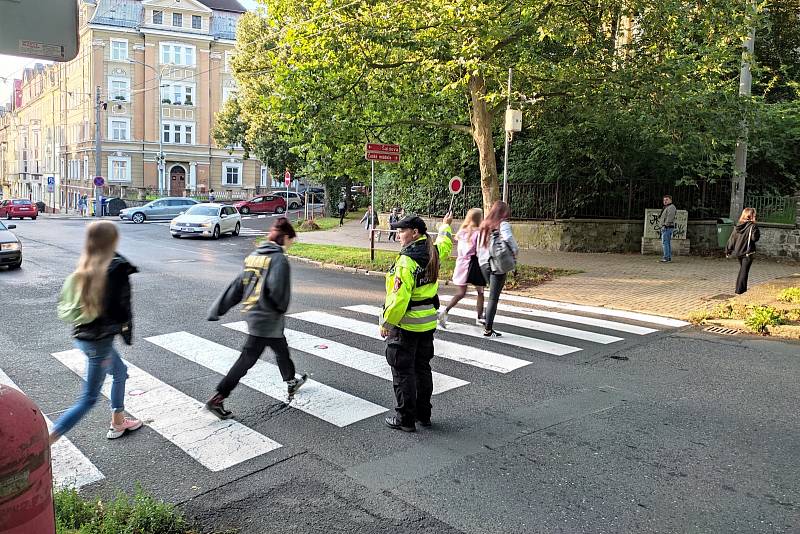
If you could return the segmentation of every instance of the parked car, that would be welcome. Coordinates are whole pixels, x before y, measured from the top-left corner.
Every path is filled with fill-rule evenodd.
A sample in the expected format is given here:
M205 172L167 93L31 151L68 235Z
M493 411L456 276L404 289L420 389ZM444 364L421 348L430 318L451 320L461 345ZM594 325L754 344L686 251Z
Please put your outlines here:
M38 217L39 211L35 204L26 199L8 199L0 202L0 217L6 217L6 219L29 217L34 220Z
M302 207L304 203L302 195L292 191L288 191L288 209L298 209ZM287 198L287 191L273 191L269 195L278 196L286 200Z
M22 247L20 242L16 235L9 230L16 229L16 225L11 224L7 226L0 220L0 265L6 265L11 269L17 269L21 267L22 261Z
M172 237L177 238L184 236L203 236L218 239L222 233L230 233L234 236L238 236L241 228L241 217L236 208L216 203L204 203L193 206L170 222L170 230Z
M273 195L257 196L249 200L237 202L233 204L241 214L258 213L284 213L286 209L286 202L285 197Z
M140 224L147 220L169 220L199 203L194 199L182 197L167 197L152 201L142 206L122 209L119 213L120 220L130 220L136 224Z

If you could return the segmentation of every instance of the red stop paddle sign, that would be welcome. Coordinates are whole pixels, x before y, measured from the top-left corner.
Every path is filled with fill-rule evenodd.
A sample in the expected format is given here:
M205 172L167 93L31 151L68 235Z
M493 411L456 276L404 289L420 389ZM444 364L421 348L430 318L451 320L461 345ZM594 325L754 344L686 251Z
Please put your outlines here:
M449 189L452 194L457 194L461 192L463 188L463 180L459 177L452 177L449 182Z

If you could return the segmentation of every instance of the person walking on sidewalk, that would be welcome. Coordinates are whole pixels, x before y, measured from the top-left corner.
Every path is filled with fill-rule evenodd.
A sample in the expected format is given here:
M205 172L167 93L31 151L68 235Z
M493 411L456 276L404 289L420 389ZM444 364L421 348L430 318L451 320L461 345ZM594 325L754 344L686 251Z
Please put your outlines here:
M434 333L437 325L438 293L438 277L441 260L448 257L452 248L452 215L448 213L439 229L439 235L435 243L428 234L426 223L418 216L408 216L393 224L391 228L397 230L402 248L394 264L386 275L386 295L384 308L380 320L380 334L386 341L386 359L391 368L396 401L395 416L385 417L385 424L391 428L415 433L417 420L425 427L431 426L431 398L433 390L432 373L430 363L434 355Z
M340 227L344 226L343 225L343 221L346 214L346 203L344 198L342 198L338 204L337 209L338 207L338 213L340 217L339 226Z
M294 243L296 233L287 217L279 217L274 223L266 241L256 249L245 259L243 271L235 278L213 304L208 313L208 321L216 321L234 306L243 301L242 309L248 328L248 333L244 346L238 359L217 386L216 392L206 403L206 408L222 420L232 417L232 413L222 405L239 382L256 363L266 347L270 347L274 352L283 381L287 384L288 397L290 402L297 391L307 381L307 373L297 378L295 368L284 333L285 315L290 303L291 293L291 277L290 266L284 252Z
M389 217L388 221L390 226L395 223L399 221L401 218L399 214L399 208L395 207L392 211ZM388 239L388 241L397 241L397 235L396 231L392 231L390 228Z
M113 375L110 398L112 413L110 427L105 437L115 439L140 428L142 424L141 420L124 417L124 402L127 368L113 344L116 335L120 334L127 345L132 344L132 312L129 276L139 271L123 257L115 252L119 237L116 225L107 221L96 221L87 226L85 244L76 269L65 281L59 298L58 317L73 325L73 335L75 347L84 353L87 359L86 376L83 392L79 400L54 423L50 438L51 445L77 424L96 402L107 374Z
M457 289L457 293L453 296L445 310L439 314L438 322L441 327L446 329L448 313L466 295L468 283L474 285L477 292L476 312L477 312L476 324L483 326L484 288L486 283L478 261L477 252L477 241L483 213L481 208L472 208L468 212L456 236L458 243L458 256L456 260L452 280Z
M756 243L760 238L760 231L757 225L756 218L756 210L753 208L745 208L741 214L738 223L728 241L725 248L726 256L734 256L738 259L740 266L739 272L737 278L735 291L736 295L746 293L747 288L749 273L756 250Z
M672 261L672 257L671 240L674 232L677 209L673 203L670 195L663 196L663 208L659 218L659 222L661 230L661 236L663 255L660 262L667 263Z
M512 232L509 220L511 212L508 204L502 201L496 201L481 224L478 239L478 260L485 279L489 285L489 295L484 316L484 337L498 337L502 335L493 329L493 325L501 293L507 277L507 273L513 271L515 267L518 246Z
M86 195L82 195L79 197L78 204L78 210L81 217L82 217L86 216L87 206L88 204Z

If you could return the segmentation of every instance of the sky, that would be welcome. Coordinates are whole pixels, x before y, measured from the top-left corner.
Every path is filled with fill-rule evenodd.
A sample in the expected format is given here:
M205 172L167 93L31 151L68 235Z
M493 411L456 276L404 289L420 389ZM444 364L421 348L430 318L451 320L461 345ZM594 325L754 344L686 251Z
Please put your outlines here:
M38 59L23 58L15 56L5 55L0 54L0 107L11 101L13 82L13 78L20 78L23 70L38 63L46 64L49 62ZM256 0L238 0L244 7L249 10L255 9L258 5Z

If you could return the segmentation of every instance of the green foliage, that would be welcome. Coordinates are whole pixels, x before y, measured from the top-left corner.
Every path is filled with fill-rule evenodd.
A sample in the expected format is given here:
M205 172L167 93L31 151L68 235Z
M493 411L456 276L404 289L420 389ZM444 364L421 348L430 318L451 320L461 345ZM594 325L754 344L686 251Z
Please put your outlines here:
M782 290L779 295L777 299L782 302L793 303L800 303L800 287L791 287Z
M98 501L92 502L82 499L74 489L66 489L58 491L54 494L57 528L57 534L75 533L80 534L190 534L192 530L186 521L173 507L144 493L138 487L132 498L121 493L109 502Z
M753 331L762 335L769 335L769 326L776 326L783 323L783 319L780 312L772 307L764 306L754 306L745 320L745 325Z

